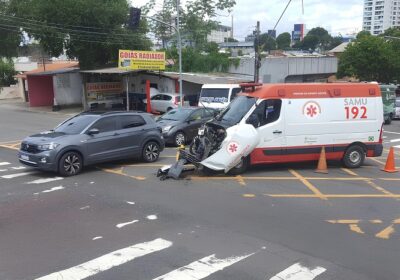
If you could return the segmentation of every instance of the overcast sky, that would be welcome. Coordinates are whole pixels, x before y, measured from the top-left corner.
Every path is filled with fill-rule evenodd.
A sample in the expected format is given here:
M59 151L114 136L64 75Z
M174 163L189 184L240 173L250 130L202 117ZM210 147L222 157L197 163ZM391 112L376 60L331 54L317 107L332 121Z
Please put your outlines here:
M284 32L292 32L294 23L304 23L307 29L320 26L326 29L333 35L343 34L343 36L347 34L361 31L362 25L363 0L335 0L331 1L325 0L304 0L304 16L302 13L301 0L292 0L292 1L277 27L277 34ZM273 28L287 4L290 0L236 0L236 5L233 10L234 32L235 39L243 40L246 35L250 34L255 27L257 21L260 21L261 31L265 32L269 29ZM231 16L226 12L220 12L220 16L216 19L226 25L231 25ZM133 6L139 7L147 2L147 0L131 0ZM156 10L161 6L162 1L158 0L160 4L158 4Z

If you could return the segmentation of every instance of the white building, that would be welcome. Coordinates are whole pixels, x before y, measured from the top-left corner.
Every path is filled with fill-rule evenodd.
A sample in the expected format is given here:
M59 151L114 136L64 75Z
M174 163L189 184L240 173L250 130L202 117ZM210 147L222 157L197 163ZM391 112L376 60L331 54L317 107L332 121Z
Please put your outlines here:
M364 0L363 25L363 30L369 31L372 35L378 35L382 33L387 29L393 27L400 27L400 0Z
M226 38L231 38L232 36L232 28L228 26L220 25L218 25L216 29L211 31L212 32L208 35L207 36L207 41L210 42L221 43L225 42Z

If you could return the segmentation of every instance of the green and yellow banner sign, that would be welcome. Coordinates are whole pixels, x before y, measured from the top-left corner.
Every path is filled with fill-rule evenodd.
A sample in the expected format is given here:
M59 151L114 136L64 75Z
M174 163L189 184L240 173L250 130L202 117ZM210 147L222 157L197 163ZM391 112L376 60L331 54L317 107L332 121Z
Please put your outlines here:
M119 55L118 68L126 70L165 70L165 52L146 51L128 50L119 50Z

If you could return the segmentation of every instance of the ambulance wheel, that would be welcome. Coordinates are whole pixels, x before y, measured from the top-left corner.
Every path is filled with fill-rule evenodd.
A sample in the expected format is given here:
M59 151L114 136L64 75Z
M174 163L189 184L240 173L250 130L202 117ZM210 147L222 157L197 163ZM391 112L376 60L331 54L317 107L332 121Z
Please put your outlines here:
M240 162L234 167L230 170L228 172L229 175L239 175L245 172L247 169L249 165L249 157L244 157L246 158L242 158Z
M388 116L386 120L385 118L385 124L391 124L392 120L392 117L390 116Z
M363 148L361 146L357 145L353 145L348 148L345 153L343 157L343 163L345 167L350 168L359 168L363 163L365 159L365 152Z

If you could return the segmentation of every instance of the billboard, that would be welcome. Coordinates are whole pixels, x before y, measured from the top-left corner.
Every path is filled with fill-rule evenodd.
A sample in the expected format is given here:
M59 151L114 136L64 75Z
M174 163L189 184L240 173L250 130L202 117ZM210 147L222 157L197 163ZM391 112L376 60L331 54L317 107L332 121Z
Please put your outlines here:
M144 51L130 50L119 50L118 68L126 70L165 70L165 52Z

